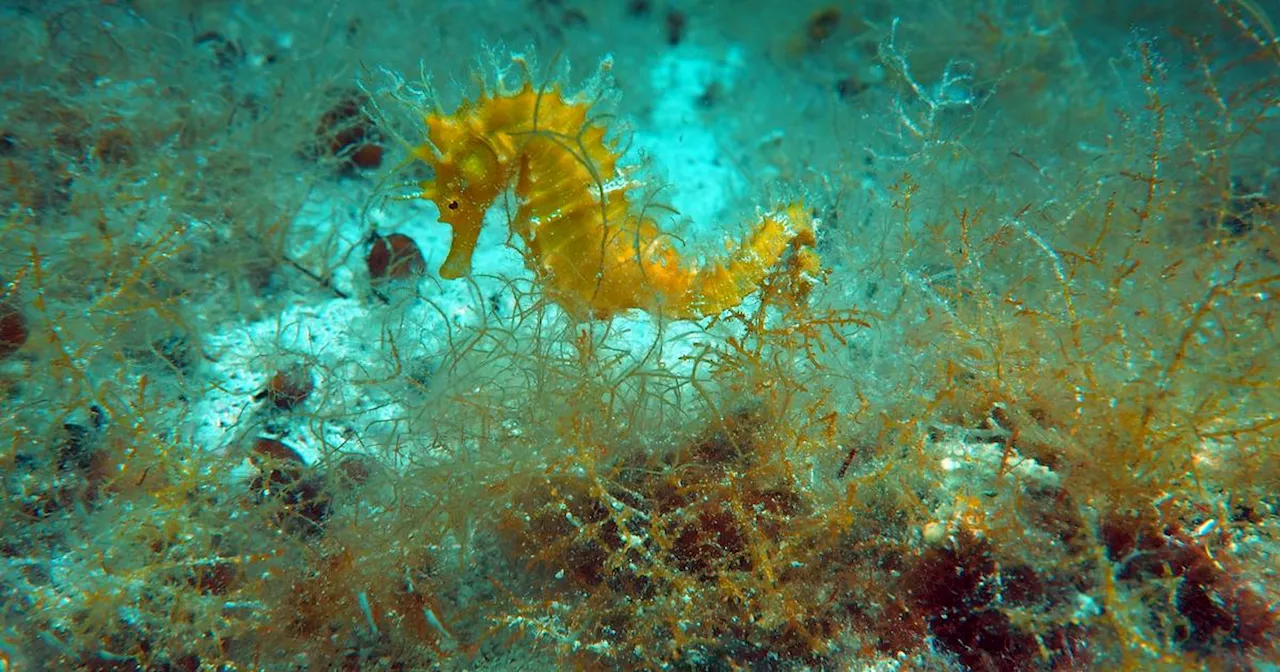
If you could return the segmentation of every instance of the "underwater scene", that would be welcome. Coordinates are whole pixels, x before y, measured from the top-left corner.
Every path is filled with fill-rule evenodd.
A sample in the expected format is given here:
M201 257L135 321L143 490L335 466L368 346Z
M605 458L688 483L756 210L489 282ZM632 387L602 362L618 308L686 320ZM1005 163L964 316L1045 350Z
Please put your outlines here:
M0 672L821 671L1280 671L1280 5L1274 0L849 0L8 0L0 19Z

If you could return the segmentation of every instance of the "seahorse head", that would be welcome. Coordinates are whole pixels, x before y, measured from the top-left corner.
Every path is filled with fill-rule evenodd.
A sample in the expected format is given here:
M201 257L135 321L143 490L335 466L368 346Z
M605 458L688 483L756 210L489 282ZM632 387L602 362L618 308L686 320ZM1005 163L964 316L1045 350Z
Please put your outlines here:
M453 227L453 238L449 253L440 270L441 277L453 279L470 273L472 255L486 212L511 181L518 151L511 136L493 129L493 101L482 98L450 115L432 114L425 118L429 142L413 149L415 157L430 165L434 171L433 177L420 183L422 197L435 203L439 210L439 219Z

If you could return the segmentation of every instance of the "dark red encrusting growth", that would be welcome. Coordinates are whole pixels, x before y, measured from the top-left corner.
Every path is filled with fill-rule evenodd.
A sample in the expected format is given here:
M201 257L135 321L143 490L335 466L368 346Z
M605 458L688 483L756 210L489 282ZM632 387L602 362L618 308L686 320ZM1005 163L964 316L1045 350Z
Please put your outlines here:
M76 662L69 667L57 669L73 669L79 672L196 672L201 669L201 658L194 654L181 654L175 657L165 658L154 656L151 652L153 645L145 638L140 641L128 642L144 653L127 656L109 653L99 646L96 650L81 654ZM114 649L123 651L125 642L112 642ZM140 658L147 658L145 666Z
M811 15L806 24L805 34L809 41L815 44L823 42L832 36L839 27L842 17L839 8L834 6L821 9Z
M305 461L297 451L278 440L264 437L257 438L252 447L252 454L250 460L261 469L271 466L300 467L305 466Z
M236 566L228 561L217 561L201 565L194 569L189 581L190 585L195 588L203 595L211 595L224 596L231 592L238 579L238 572Z
M21 510L31 523L37 523L59 514L75 511L79 508L91 509L99 502L104 491L110 488L110 478L115 472L116 463L100 441L100 425L96 422L91 426L74 423L64 423L53 438L52 450L39 456L21 453L14 457L15 473L40 473L36 470L46 464L54 469L51 473L34 481L31 489L15 498Z
M372 478L375 464L372 458L362 455L349 455L341 458L337 463L334 472L337 483L348 488L353 488L364 485Z
M23 346L29 337L29 327L25 316L22 311L8 301L0 300L0 361L10 356Z
M1076 625L1055 625L1037 641L1036 634L1016 627L1008 615L1010 609L1048 613L1060 605L1068 596L1027 565L1003 565L995 556L990 542L962 529L949 546L927 549L903 575L899 592L906 595L906 612L918 614L939 645L974 672L1004 670L1069 669L1086 663L1086 630Z
M290 410L306 401L314 390L314 379L309 368L304 365L300 365L281 370L274 374L265 387L255 398L265 398L269 404L280 410Z
M331 495L325 491L325 479L306 465L297 451L276 439L262 437L255 440L249 460L260 470L249 486L259 504L274 504L280 508L274 512L275 521L287 530L303 534L319 534L331 512Z
M365 169L370 169L380 167L384 152L382 146L374 143L364 143L357 146L346 155L351 164L358 168Z
M528 567L548 570L547 576L562 570L568 578L585 587L599 586L606 578L606 562L609 554L622 547L616 524L608 519L608 512L599 501L591 497L583 482L567 477L552 477L539 487L520 493L515 500L517 510L532 512L526 520L509 520L500 525L500 532L506 535L508 544L506 550L512 558L523 560ZM577 525L598 526L593 539L575 538ZM565 506L548 506L549 499L556 499Z
M727 416L716 427L680 449L658 456L635 455L623 460L612 477L617 487L603 496L591 480L578 475L556 474L535 481L515 494L510 515L499 524L504 550L512 561L532 570L546 590L626 595L630 604L656 599L677 585L713 594L728 581L746 583L771 574L771 590L810 595L816 591L817 579L828 572L824 565L767 566L769 553L759 551L776 548L794 530L792 523L816 515L808 498L763 464L771 430L760 413L748 410ZM697 625L705 656L755 669L781 660L816 665L824 664L829 645L842 626L843 608L833 599L798 609L774 625L764 626L740 603L726 604L722 619L709 619ZM653 620L664 607L658 606L644 618L635 608L610 610L593 617L591 626L627 651L635 647L622 645L670 638L663 624Z
M384 151L376 127L362 109L367 100L363 95L358 93L347 93L337 103L323 114L315 131L321 152L328 155L345 159L347 168L371 169L381 166Z
M1226 559L1214 557L1203 542L1187 533L1177 524L1162 524L1149 517L1114 514L1101 525L1099 535L1110 560L1118 564L1118 578L1123 582L1136 582L1177 579L1175 606L1183 621L1175 625L1174 639L1186 650L1207 655L1242 653L1272 645L1270 640L1277 635L1276 613L1270 608L1265 598L1233 574Z
M426 270L425 260L419 247L413 239L406 235L398 233L393 233L386 236L375 236L366 260L369 275L375 281L412 278L424 274Z
M276 622L283 624L282 630L290 636L306 642L313 660L343 660L343 666L325 669L357 670L372 669L421 669L429 666L402 665L398 659L406 657L409 650L430 650L439 656L441 639L453 639L442 617L442 605L434 596L439 589L433 578L437 573L435 562L421 545L408 544L398 554L394 577L386 575L386 566L374 560L382 550L361 545L338 545L324 550L307 565L288 568L280 577L288 587L276 613Z

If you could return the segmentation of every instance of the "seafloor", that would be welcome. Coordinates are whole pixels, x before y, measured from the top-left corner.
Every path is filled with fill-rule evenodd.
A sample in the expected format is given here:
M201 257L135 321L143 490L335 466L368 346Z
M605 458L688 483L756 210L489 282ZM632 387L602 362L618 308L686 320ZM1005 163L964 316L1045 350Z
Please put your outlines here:
M1280 310L1280 6L1262 0L790 2L635 0L318 1L76 0L0 6L0 466L0 670L178 671L285 670L1274 670L1280 655Z

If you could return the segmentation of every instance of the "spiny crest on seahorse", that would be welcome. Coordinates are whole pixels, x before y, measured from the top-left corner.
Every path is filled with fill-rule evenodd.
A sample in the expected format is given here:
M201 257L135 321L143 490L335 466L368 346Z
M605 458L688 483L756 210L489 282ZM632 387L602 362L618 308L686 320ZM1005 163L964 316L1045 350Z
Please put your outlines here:
M453 227L452 245L439 273L446 279L467 276L485 215L498 196L513 188L518 207L511 220L512 232L522 238L526 263L550 297L576 318L605 318L634 307L672 318L696 318L715 314L737 305L755 290L790 248L807 276L818 274L812 219L802 204L793 202L783 210L762 215L742 241L730 245L724 258L706 261L682 257L646 209L631 202L637 184L618 166L622 152L600 119L590 117L592 100L566 93L557 83L535 88L523 57L512 59L523 70L522 84L504 91L501 85L461 104L451 115L435 109L425 115L428 142L413 148L413 156L434 168L434 178L421 182L420 196L437 204L441 220Z

